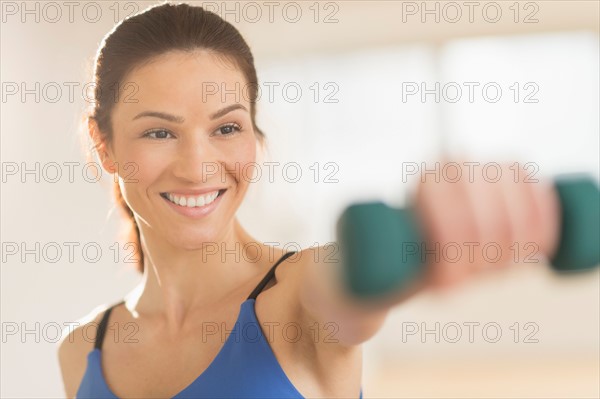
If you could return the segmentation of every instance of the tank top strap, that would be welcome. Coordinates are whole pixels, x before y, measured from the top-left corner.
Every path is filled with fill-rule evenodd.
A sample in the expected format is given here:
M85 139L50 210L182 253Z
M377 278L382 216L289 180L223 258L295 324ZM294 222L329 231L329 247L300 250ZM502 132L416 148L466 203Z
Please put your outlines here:
M104 338L107 328L110 315L113 309L122 304L126 302L123 300L117 303L116 303L111 306L105 311L101 320L98 326L95 339L94 348L100 350L102 346Z
M248 297L247 299L255 299L268 283L273 276L274 276L276 267L282 262L289 257L296 253L296 251L290 251L285 254L275 263L264 277L259 283Z

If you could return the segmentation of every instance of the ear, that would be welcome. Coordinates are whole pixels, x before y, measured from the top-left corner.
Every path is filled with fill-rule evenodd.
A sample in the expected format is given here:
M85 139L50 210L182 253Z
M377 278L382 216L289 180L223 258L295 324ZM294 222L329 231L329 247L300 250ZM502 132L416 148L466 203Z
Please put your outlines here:
M102 134L95 119L88 116L88 133L93 144L93 148L94 148L100 160L101 164L105 171L112 174L116 172L117 170L112 152L109 144L107 143L106 136Z

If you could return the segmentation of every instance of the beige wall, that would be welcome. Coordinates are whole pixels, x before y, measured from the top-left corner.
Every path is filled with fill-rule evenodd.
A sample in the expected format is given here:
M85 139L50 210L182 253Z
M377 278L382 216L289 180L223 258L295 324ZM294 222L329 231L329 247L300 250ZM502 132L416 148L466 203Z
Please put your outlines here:
M365 345L364 384L366 397L599 397L599 332L600 295L598 270L572 278L557 278L546 266L528 264L503 275L480 279L442 299L425 294L393 310L381 332ZM2 241L34 243L96 242L104 249L104 255L98 263L61 261L56 263L11 257L1 265L1 314L3 326L0 397L61 397L62 390L51 326L77 320L97 305L118 300L135 285L139 277L121 263L114 263L109 249L116 238L118 219L111 209L109 184L61 181L55 184L11 179L2 184ZM268 22L266 14L256 23L241 18L237 24L254 51L260 76L299 76L329 80L334 72L362 59L368 73L370 52L398 48L398 64L408 76L436 77L435 64L444 45L453 39L554 33L587 32L596 41L599 32L598 1L545 1L521 2L519 23L513 22L512 2L498 2L504 14L497 23L486 21L479 10L489 2L480 2L471 24L465 14L460 22L420 20L420 14L402 15L423 2L365 1L319 2L319 21L314 23L314 2L300 2L304 18L293 24L276 10L273 23ZM101 3L102 17L94 24L85 20L77 7L72 24L62 6L63 17L55 23L28 15L22 23L22 9L6 8L8 3L21 7L22 2L4 2L1 41L2 81L22 83L79 82L79 90L90 78L86 69L100 41L116 22L109 3ZM246 227L264 241L299 242L305 246L332 239L332 220L347 200L360 196L352 186L365 177L344 176L353 184L327 189L310 186L260 186L239 212ZM84 162L76 135L83 102L80 96L74 101L35 102L30 95L25 101L3 100L0 122L2 161L19 163ZM287 104L261 105L261 119L268 128L274 158L285 159L338 156L328 151L334 140L351 140L332 129L327 131L332 137L318 138L316 122L332 123L331 108L319 108L311 114ZM588 126L580 147L566 158L558 151L549 149L541 162L587 167L591 173L598 161L598 108L576 105L565 114L582 128ZM406 145L402 156L430 157L439 148L443 130L452 145L453 131L438 121L440 109L427 103L402 120L419 126L421 136L401 136ZM411 322L434 329L436 321L448 327L453 323L497 323L504 335L496 344L488 342L478 329L473 342L451 343L442 336L439 344L430 336L410 335L403 343L401 331ZM386 174L372 185L373 193L390 198L406 191L399 184L396 189ZM361 153L365 162L393 161L391 154ZM523 343L527 322L534 326L536 342ZM575 131L555 131L558 148ZM39 335L23 333L22 327L40 331L37 323L49 329ZM352 87L366 86L372 77L366 72ZM355 81L360 67L338 78ZM524 15L535 11L536 23L523 23ZM316 195L329 195L335 204L323 204ZM521 335L514 343L514 325L518 322ZM542 136L526 146L544 146ZM312 220L303 216L309 207L315 212ZM351 105L357 96L340 94ZM324 69L307 70L313 60ZM543 108L544 116L552 124L552 113ZM553 77L557 83L576 73ZM16 334L5 333L11 326L19 326ZM322 20L333 12L334 24ZM155 2L133 2L142 8ZM438 7L451 11L444 1ZM47 3L37 3L41 12ZM128 11L122 4L121 16ZM306 115L316 115L306 122Z

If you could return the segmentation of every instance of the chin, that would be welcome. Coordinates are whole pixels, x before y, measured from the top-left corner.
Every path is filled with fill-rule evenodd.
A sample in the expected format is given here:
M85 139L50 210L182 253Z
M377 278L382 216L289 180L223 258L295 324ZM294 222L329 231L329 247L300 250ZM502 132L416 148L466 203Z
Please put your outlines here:
M185 250L196 250L211 249L216 252L220 245L220 240L217 239L217 235L210 231L204 231L201 233L183 230L179 230L177 235L173 236L169 241L172 246L184 249Z

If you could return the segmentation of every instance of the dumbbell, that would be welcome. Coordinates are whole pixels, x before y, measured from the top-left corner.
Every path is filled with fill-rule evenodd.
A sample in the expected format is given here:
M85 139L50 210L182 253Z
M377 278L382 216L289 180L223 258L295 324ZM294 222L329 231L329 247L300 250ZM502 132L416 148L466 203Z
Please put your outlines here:
M426 242L414 210L410 207L399 209L391 207L380 201L352 204L344 209L338 219L336 226L337 241L343 266L342 277L344 284L353 296L365 298L382 296L393 291L398 291L415 279L423 270L422 243ZM560 202L561 221L558 249L550 260L552 268L558 272L571 272L591 269L600 264L600 191L593 178L583 175L573 175L556 178L553 182Z

